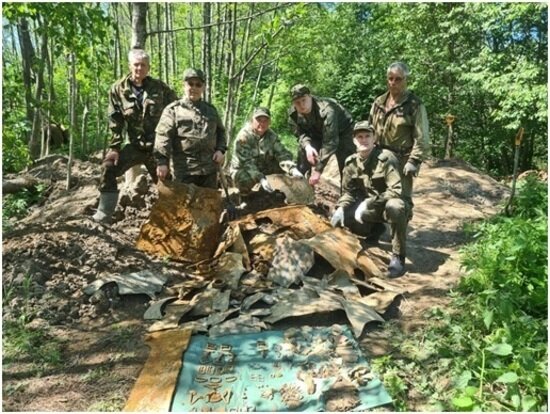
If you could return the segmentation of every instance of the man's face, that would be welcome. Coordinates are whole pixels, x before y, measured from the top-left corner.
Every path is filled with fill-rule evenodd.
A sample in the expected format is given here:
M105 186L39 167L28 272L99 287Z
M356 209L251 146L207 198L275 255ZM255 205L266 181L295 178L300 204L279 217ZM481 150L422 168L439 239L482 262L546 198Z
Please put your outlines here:
M305 96L294 99L292 102L296 110L299 114L305 115L310 113L312 109L312 99L311 95L305 95Z
M191 101L195 102L200 100L204 91L204 84L200 78L190 78L184 82L184 93Z
M131 79L137 83L141 83L146 76L148 75L150 67L148 62L144 59L137 59L133 58L129 63L129 67L131 74Z
M375 141L373 132L365 130L360 130L355 133L354 138L354 143L356 146L358 152L371 152L374 147L374 141Z
M407 85L407 81L403 73L398 70L390 71L387 77L387 82L389 91L393 95L400 95L406 89Z
M252 119L252 127L253 129L258 135L263 136L269 128L270 126L270 118L269 118L265 116L259 116Z

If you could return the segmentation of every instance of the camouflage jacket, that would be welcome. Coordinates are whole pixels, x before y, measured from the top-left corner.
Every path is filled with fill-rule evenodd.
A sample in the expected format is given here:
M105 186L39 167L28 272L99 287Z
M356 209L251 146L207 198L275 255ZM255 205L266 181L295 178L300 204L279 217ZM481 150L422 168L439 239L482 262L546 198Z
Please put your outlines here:
M187 98L182 98L166 107L157 126L154 152L158 165L168 165L171 157L174 169L180 175L208 175L217 171L217 167L212 158L215 151L219 150L224 154L226 150L226 140L225 129L215 107L209 103L202 100L195 104Z
M240 130L234 142L230 171L232 175L236 172L245 168L253 180L260 180L262 177L275 171L274 166L277 165L284 171L289 173L291 168L296 166L292 159L292 154L283 146L278 137L272 129L268 129L262 138L254 132L250 124L248 124Z
M296 137L298 138L300 146L304 149L308 144L319 150L319 161L315 167L316 171L322 172L326 166L330 157L340 149L347 148L352 153L355 147L352 140L353 122L352 116L346 109L333 99L327 98L321 98L313 96L312 109L311 113L306 116L299 114L294 107L290 108L288 117L290 127Z
M163 82L147 76L143 82L144 94L142 104L132 90L130 82L130 75L128 75L113 84L110 89L108 110L109 118L109 127L112 132L112 137L110 145L111 149L120 150L124 140L123 132L125 127L130 142L150 151L153 149L156 127L164 108L170 103L177 99L176 93Z
M389 91L375 99L371 108L369 120L375 128L375 133L378 144L384 148L392 150L399 157L407 157L419 164L429 155L429 127L426 109L419 98L409 91L405 91L399 103L386 113L385 108L385 104L389 94Z
M347 158L343 172L342 185L342 194L337 203L339 207L347 207L357 202L361 202L366 198L370 198L374 197L375 205L379 204L384 205L390 198L401 198L401 193L402 189L399 162L394 154L390 151L375 147L366 160L362 159L357 153Z

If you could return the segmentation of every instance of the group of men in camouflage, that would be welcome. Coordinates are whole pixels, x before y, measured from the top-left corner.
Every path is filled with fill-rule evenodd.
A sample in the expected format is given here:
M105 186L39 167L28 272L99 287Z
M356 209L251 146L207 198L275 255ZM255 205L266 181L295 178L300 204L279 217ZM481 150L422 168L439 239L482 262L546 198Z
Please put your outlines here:
M337 160L341 181L341 195L331 219L332 226L345 226L368 241L377 241L385 230L385 221L390 224L392 240L392 256L388 268L389 276L403 275L406 255L406 228L412 214L412 182L428 152L429 143L427 113L420 99L407 89L408 66L396 61L387 68L388 91L374 100L368 119L355 123L347 110L333 99L314 96L307 86L299 84L291 89L292 104L288 116L289 123L299 143L297 163L270 127L271 115L268 108L260 107L255 109L250 120L239 132L234 142L230 170L233 184L242 195L248 195L258 183L264 191L274 192L265 176L275 173L285 173L300 179L307 178L310 185L315 186L332 155ZM94 220L108 222L117 204L118 192L116 179L133 166L144 163L154 182L168 179L204 187L217 188L217 175L224 162L227 145L225 129L215 107L202 99L206 81L202 70L188 68L184 73L184 96L180 99L165 83L149 76L149 56L142 49L132 49L129 54L130 74L115 83L109 91L109 124L113 135L109 151L104 160L100 188L100 201ZM124 128L130 142L122 148Z

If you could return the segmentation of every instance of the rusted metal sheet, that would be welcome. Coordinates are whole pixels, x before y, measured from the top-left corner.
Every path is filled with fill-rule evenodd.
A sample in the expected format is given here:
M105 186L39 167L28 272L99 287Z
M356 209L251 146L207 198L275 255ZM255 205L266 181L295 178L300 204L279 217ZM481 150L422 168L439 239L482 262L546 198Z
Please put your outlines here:
M285 200L286 204L300 204L304 205L313 204L315 200L315 195L313 187L304 179L293 177L283 174L274 174L266 176L269 183L273 189L283 192L285 196Z
M216 250L214 257L217 257L226 251L234 252L241 254L242 258L243 264L246 270L251 270L251 266L248 249L242 235L242 233L239 225L234 223L230 223L222 236L221 241Z
M153 207L148 221L142 227L136 246L139 249L155 255L194 263L212 257L220 240L221 230L220 217L222 210L222 201L220 193L216 190L178 183L165 183L160 182L158 186L159 198Z
M191 331L178 329L169 331L152 333L147 336L146 340L151 349L147 360L134 386L124 409L125 412L168 412L182 363L182 354L187 349L191 335Z
M313 248L315 252L327 260L335 270L341 269L350 275L354 275L354 271L357 266L357 257L362 248L359 241L355 235L344 229L340 228L330 228L330 229L309 239L304 242Z
M133 272L121 275L117 274L113 274L103 275L98 279L83 288L84 293L91 295L104 285L112 282L116 283L118 287L118 292L120 295L135 294L146 294L151 298L155 298L155 293L161 291L164 284L169 278L165 275L154 273L148 270L144 270L137 272Z
M289 287L290 285L298 283L303 276L314 265L314 255L311 247L299 241L295 241L286 235L277 239L277 245L271 268L268 273L267 278L271 280L279 286Z
M291 206L278 208L262 211L258 213L248 215L237 221L243 230L253 230L258 228L264 223L272 223L277 231L283 229L292 234L294 239L307 239L332 228L328 220L314 213L309 207L301 205Z

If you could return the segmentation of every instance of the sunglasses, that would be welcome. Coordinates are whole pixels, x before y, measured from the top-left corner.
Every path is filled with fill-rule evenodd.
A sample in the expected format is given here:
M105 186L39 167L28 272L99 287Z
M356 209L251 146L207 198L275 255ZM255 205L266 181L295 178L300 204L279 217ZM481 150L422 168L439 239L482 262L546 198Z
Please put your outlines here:
M190 87L197 88L201 88L203 85L203 83L201 82L187 82Z

